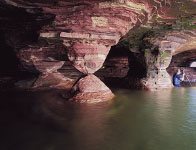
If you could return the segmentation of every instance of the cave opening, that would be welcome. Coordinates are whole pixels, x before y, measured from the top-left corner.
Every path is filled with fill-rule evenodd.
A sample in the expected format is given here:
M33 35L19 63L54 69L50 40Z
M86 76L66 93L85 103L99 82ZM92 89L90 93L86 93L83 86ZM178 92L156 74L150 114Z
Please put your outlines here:
M28 79L38 76L39 72L33 72L23 66L22 62L18 55L20 52L20 50L28 46L38 42L39 36L39 32L42 26L49 24L54 20L55 15L48 14L44 14L40 8L34 8L27 10L23 8L19 7L15 7L10 5L6 5L6 4L0 2L0 47L1 51L0 60L0 69L1 69L0 73L1 81L6 83L5 80L8 79L8 83L12 85L19 80Z
M127 48L119 46L120 45L114 45L116 46L112 46L103 65L103 67L94 74L99 77L107 86L111 88L111 87L124 88L128 88L128 82L127 84L128 79L129 63L129 55L130 51Z
M191 68L196 68L196 61L193 61L190 65Z
M178 69L183 69L185 73L185 77L183 82L182 83L181 82L182 86L188 87L192 86L196 86L196 67L194 66L196 63L195 59L196 51L196 50L192 49L194 50L189 50L181 52L173 56L170 64L168 68L167 69L168 72L172 81L173 81L173 77L176 73Z
M112 46L104 63L102 68L94 74L97 76L109 87L123 88L140 89L141 87L140 80L145 77L146 77L147 72L144 54L140 53L135 53L130 51L129 48L116 44L118 45Z
M128 56L129 60L129 70L128 74L129 82L129 87L133 89L138 89L142 88L141 82L140 82L142 78L145 78L147 74L147 70L144 54L142 53L138 53L130 52Z

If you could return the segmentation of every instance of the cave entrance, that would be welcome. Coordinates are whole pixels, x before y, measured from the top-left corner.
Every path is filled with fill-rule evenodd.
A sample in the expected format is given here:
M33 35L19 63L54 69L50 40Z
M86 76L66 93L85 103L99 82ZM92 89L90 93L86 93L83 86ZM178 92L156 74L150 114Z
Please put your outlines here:
M132 52L127 48L120 45L114 45L116 46L112 46L110 51L101 69L94 74L99 77L108 87L113 88L111 87L122 88L131 88L135 89L140 87L139 83L142 78L146 77L146 65L144 56L140 53L136 53Z
M120 45L114 45L116 46L112 46L103 65L103 67L96 72L95 75L99 77L108 87L113 88L111 87L120 88L128 88L128 80L127 76L129 71L129 55L130 51L127 48L119 46Z
M170 75L170 76L173 81L173 77L175 73L176 73L178 69L184 69L185 74L185 78L181 85L187 87L192 86L196 86L196 62L195 58L196 54L196 50L188 50L190 51L185 51L177 54L173 56L171 61L170 65L167 70Z
M196 68L196 61L195 61L191 63L190 66L192 68Z
M129 70L128 74L129 82L129 87L133 89L137 89L142 87L141 83L141 79L146 77L147 73L147 71L145 59L144 54L140 53L129 52L128 59L129 57Z

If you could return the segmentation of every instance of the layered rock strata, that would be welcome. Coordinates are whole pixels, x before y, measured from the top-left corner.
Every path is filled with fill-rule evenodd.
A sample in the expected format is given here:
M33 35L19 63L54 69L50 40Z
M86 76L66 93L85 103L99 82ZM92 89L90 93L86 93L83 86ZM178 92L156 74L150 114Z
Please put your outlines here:
M146 50L145 52L145 56L147 68L147 73L146 78L142 79L142 81L141 81L145 88L149 89L150 90L155 90L164 88L168 88L173 87L173 85L170 79L170 77L166 70L166 69L169 65L172 57L172 55L170 52L158 51L153 53L153 52Z
M20 50L17 55L20 59L22 66L32 72L36 72L40 74L37 80L33 83L32 87L56 87L69 88L73 85L74 81L74 80L64 76L64 75L57 71L64 65L66 58L66 51L65 49L60 43L55 45L55 46L48 43L46 44L40 43L40 45L30 45L27 47Z
M148 7L143 4L139 3L134 3L130 1L116 1L112 2L99 0L101 1L77 1L68 2L58 1L54 7L48 7L49 4L38 5L42 7L44 13L54 14L56 16L51 24L47 26L42 27L40 34L40 39L55 40L62 41L63 45L67 48L67 55L73 66L81 72L87 75L87 77L81 79L81 83L85 80L89 81L83 83L87 84L91 79L93 83L97 81L99 85L101 81L96 78L90 74L94 73L102 67L112 45L117 44L119 39L129 31L138 21L138 19L142 20L146 20L149 16ZM95 84L88 84L89 88L98 90L96 91L90 91L86 94L81 93L90 99L96 99L97 96L99 99L104 98L97 95L100 91ZM102 87L102 94L105 91L104 97L112 97L112 92L108 89ZM33 7L37 7L38 3L22 2L20 4L23 8L25 4L26 5L30 5ZM82 98L72 98L70 99L78 101L81 100L82 102ZM87 98L85 101L88 102ZM80 82L78 80L78 85Z
M169 30L164 32L159 29L154 29L156 30L143 28L142 31L138 30L135 31L137 36L136 35L135 39L130 38L130 50L134 55L133 59L134 57L136 60L140 60L140 62L144 66L139 68L146 68L146 75L142 78L137 79L137 77L134 78L139 81L137 81L135 86L139 86L145 88L145 89L154 90L173 87L172 82L166 70L170 64L172 57L182 52L187 53L196 47L195 38L195 31L185 30L177 31L173 30ZM134 33L133 35L130 37L134 37ZM189 58L191 58L190 55Z
M15 0L11 1L7 1L5 0L4 3L16 7L23 9L28 12L37 14L36 9L38 7L42 9L42 14L48 14L55 16L54 20L48 25L44 25L41 29L39 36L39 39L43 39L49 41L55 45L55 42L59 43L60 41L67 49L67 55L73 66L81 72L87 75L86 79L90 82L91 78L93 81L102 82L98 80L94 80L90 74L94 73L102 67L112 45L117 44L119 39L129 31L138 21L138 19L145 20L149 17L147 11L149 11L147 6L141 3L134 3L130 1L116 1L112 2L103 0L91 1L68 1L70 2L62 1L57 1L55 5L50 3L44 3L44 4L40 1L36 2ZM60 67L61 62L57 59L51 60L47 55L42 58L36 57L41 51L45 51L43 46L34 44L25 48L19 52L19 57L24 65L41 72L40 80L46 79L57 74L56 70L54 71L50 71L58 66ZM107 89L105 93L105 97L111 97L112 92ZM21 54L25 54L28 50L30 56L24 59ZM92 86L95 86L90 84L89 85L92 89L94 88L98 91L100 90ZM33 48L35 53L31 53ZM54 48L49 47L50 50Z
M195 34L192 33L187 31L182 31L180 32L171 32L167 34L163 37L158 39L157 37L155 40L154 45L155 49L152 51L145 50L145 55L147 67L147 80L144 80L144 84L148 89L152 89L165 88L172 87L172 82L170 79L169 75L166 70L170 63L173 55L175 55L183 51L187 51L192 49L196 47L195 38Z
M87 75L87 76L79 80L75 86L73 87L72 92L74 95L71 99L70 97L70 101L73 101L83 103L93 103L105 101L112 99L114 96L114 95L108 87L99 79L94 75L92 73L91 75Z
M39 33L38 41L33 44L26 43L21 45L22 42L20 40L16 42L11 37L9 40L11 46L21 50L18 55L24 66L30 70L36 70L42 73L42 77L49 75L60 75L56 70L61 66L65 58L57 58L55 57L62 53L57 49L63 49L56 46L58 44L66 48L66 52L65 52L73 66L83 74L88 75L84 79L90 82L90 80L100 82L91 75L101 68L107 56L112 45L117 44L120 38L125 35L128 31L136 25L139 25L151 22L154 23L165 21L167 25L171 23L178 17L176 15L193 14L193 11L187 11L183 6L183 10L181 9L181 5L190 5L190 2L188 3L169 0L168 1L128 0L116 0L112 1L108 0L77 0L57 0L53 1L33 0L2 0L0 4L9 8L12 7L17 8L27 15L23 20L28 20L29 16L33 19L34 24L32 24L33 28L28 26L33 22L28 21L24 27L26 35L22 37L28 37L28 31L34 31ZM162 76L167 78L167 74L165 70L171 58L173 51L180 48L181 42L188 43L182 39L178 40L177 36L166 36L157 39L151 44L155 46L151 48L150 53L148 53L148 47L143 48L143 53L145 53L145 57L147 68L147 79L144 85L148 88L165 87ZM47 41L48 45L38 44L42 40ZM54 52L54 56L50 57L46 51ZM12 37L10 32L6 32L4 36ZM159 48L157 55L152 53L156 52L155 47ZM24 58L22 54L30 55L28 57ZM154 81L154 78L158 79L161 78L161 81ZM6 30L10 31L11 27L7 26ZM44 52L43 57L37 57ZM21 34L19 34L14 39L19 38ZM19 33L23 33L22 27ZM108 97L112 95L110 90ZM153 17L155 17L155 22L153 22ZM5 26L0 26L0 28L5 28ZM92 89L94 84L90 85ZM20 47L26 47L22 49L22 51ZM33 30L26 30L30 28ZM175 5L180 7L174 7ZM166 82L169 86L169 82ZM166 57L165 55L170 55Z

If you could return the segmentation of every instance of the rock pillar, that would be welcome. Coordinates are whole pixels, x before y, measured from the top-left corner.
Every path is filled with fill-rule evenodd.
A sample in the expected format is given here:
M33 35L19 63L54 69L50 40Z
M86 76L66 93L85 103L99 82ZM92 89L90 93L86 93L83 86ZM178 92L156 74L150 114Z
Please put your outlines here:
M47 42L46 45L39 44L33 45L29 45L29 46L22 49L17 53L17 55L24 69L28 70L30 72L39 73L38 77L34 83L32 83L31 87L52 87L57 88L70 89L72 86L74 82L73 80L65 76L59 72L57 71L64 65L64 61L66 53L66 52L63 45L56 42L56 46L54 46L54 44L49 45Z
M165 51L157 50L151 51L150 49L146 49L145 52L145 58L146 62L147 72L146 79L145 77L142 81L143 86L147 89L152 90L156 90L164 88L169 88L173 87L173 85L171 81L170 77L166 70L166 69L169 65L171 61L172 56L171 51Z
M72 86L68 84L71 83L71 79L68 78L64 76L64 75L57 71L59 69L63 66L64 62L65 61L60 61L52 59L53 58L48 58L47 60L35 61L33 62L36 69L41 73L34 84L33 87L59 87L68 88L68 89Z
M71 90L73 96L68 100L82 103L86 102L91 103L109 100L113 98L115 96L114 95L110 89L99 79L94 75L92 74L101 68L105 60L110 49L110 46L105 46L104 44L95 42L93 43L89 42L81 43L77 42L79 43L75 43L70 47L68 49L68 56L74 67L86 75L85 77L80 79Z

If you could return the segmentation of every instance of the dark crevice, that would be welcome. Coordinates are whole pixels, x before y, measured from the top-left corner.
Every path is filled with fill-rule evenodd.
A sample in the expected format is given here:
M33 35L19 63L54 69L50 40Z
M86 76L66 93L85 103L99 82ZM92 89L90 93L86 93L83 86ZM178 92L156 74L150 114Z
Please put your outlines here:
M9 5L3 4L5 3L0 3L0 48L1 52L0 59L0 70L1 68L0 76L12 76L16 77L29 76L33 75L34 77L34 74L30 73L24 69L20 63L20 62L16 55L19 50L31 44L36 43L37 43L39 37L39 33L42 27L49 24L55 19L55 15L47 14L43 14L42 9L38 8L27 11L27 10L23 8L19 8Z
M145 60L144 54L140 53L136 53L130 52L129 55L129 70L128 74L129 82L129 88L134 88L134 89L139 88L143 87L142 86L140 81L141 79L146 77L147 72Z

